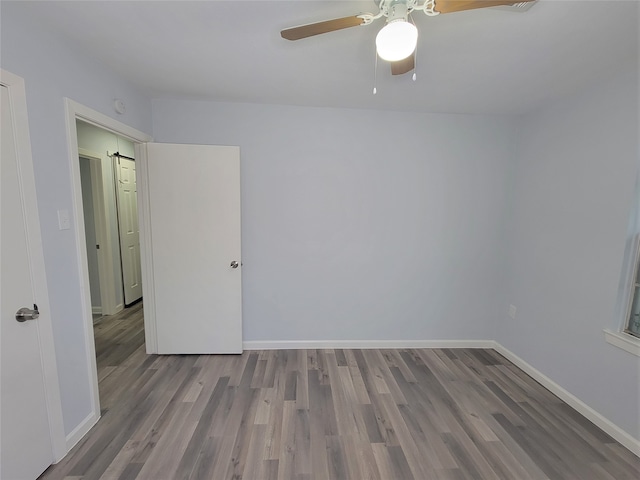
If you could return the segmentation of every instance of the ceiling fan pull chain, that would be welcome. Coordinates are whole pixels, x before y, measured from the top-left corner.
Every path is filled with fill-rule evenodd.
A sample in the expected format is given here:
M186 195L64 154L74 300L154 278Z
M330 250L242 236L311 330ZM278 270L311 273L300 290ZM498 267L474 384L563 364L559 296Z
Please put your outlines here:
M374 66L374 78L373 95L375 95L377 94L377 90L376 86L377 82L377 75L378 57L377 52L374 52L375 57Z
M414 71L412 75L412 81L416 82L417 76L418 56L417 49L418 51L418 46L417 43L415 49L413 53L414 63ZM409 18L415 27L415 22L412 15L409 15Z

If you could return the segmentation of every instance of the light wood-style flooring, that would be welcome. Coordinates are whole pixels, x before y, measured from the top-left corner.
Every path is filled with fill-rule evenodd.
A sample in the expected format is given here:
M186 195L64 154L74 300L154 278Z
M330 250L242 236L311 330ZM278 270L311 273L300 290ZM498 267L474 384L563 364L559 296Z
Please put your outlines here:
M336 479L425 480L532 479L619 480L640 478L640 460L493 350L451 349L245 351L243 355L192 355L160 356L144 354L141 304L117 316L102 318L95 326L102 412L102 419L62 462L49 468L41 479L146 479L159 480L202 479L287 480Z

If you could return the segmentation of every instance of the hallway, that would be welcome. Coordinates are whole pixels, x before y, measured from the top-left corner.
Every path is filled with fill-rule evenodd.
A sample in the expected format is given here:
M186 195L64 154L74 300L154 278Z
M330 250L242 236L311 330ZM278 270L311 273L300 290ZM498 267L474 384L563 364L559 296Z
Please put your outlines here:
M129 366L136 362L142 362L145 356L144 339L144 317L143 302L138 303L123 310L116 315L100 317L94 324L95 345L100 396L101 414L104 415L119 397L126 385L123 376Z

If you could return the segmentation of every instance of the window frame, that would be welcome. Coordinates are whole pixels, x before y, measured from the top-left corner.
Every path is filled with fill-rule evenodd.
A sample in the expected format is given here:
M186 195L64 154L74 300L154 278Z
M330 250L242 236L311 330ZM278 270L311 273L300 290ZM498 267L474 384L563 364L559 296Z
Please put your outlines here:
M638 275L640 268L640 235L635 236L634 249L632 274L628 290L628 299L626 313L622 332L635 338L640 340L640 331L634 331L631 329L632 317L632 312L636 294L640 295L640 283L638 280Z
M610 344L636 356L640 357L640 337L630 331L629 326L631 322L631 313L636 292L636 285L640 268L640 234L637 234L633 237L631 249L630 262L626 264L628 269L625 276L623 297L620 302L627 301L623 319L619 317L617 327L609 329L604 329L604 333L605 341ZM619 315L623 315L620 311ZM640 289L638 294L640 295Z

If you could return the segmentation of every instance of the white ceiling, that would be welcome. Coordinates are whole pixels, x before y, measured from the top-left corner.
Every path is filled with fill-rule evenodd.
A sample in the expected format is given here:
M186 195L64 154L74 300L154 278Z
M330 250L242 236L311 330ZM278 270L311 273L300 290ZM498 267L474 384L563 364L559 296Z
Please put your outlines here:
M421 12L413 13L419 32L416 82L408 75L391 77L387 63L379 61L377 72L377 95L373 95L376 32L383 26L382 18L375 23L292 42L280 38L280 30L287 27L366 12L377 12L375 1L176 1L116 1L24 2L23 8L58 32L154 97L194 98L224 101L462 113L523 113L593 81L600 81L624 63L638 64L638 2L630 1L541 0L526 12L511 11L500 7L428 17Z

